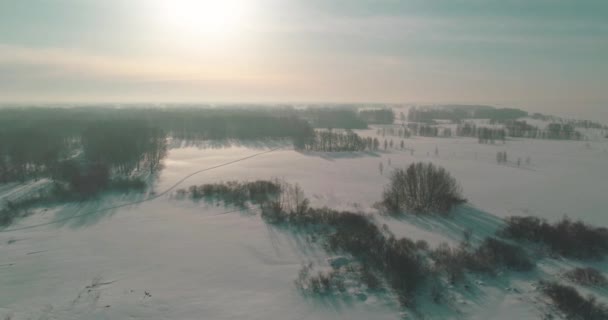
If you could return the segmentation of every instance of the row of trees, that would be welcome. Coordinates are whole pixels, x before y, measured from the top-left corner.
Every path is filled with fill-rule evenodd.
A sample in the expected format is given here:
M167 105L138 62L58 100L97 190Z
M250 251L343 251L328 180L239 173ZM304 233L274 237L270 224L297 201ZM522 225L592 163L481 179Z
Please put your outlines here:
M385 139L381 141L377 138L370 138L372 137L363 138L349 130L342 132L331 130L320 130L315 132L313 136L304 141L300 149L312 151L333 152L356 151L373 151L393 149L398 148L402 150L406 148L404 139L396 142L392 139Z
M339 108L308 108L306 109L297 111L296 113L298 117L308 121L314 128L329 128L352 129L367 129L367 122L360 117L356 110Z
M483 127L485 128L479 128L477 132L477 135L479 143L484 144L492 143L493 145L496 141L500 140L504 143L506 139L506 131L503 129L487 128Z
M403 127L396 127L398 128L393 127L389 127L387 128L383 128L377 129L377 133L378 135L382 135L382 137L385 137L386 135L402 137L403 138L408 138L411 136L411 132L407 128Z
M380 141L376 138L372 139L371 137L366 138L362 138L354 132L347 130L344 132L338 132L331 130L320 130L315 132L313 136L308 139L304 142L303 149L311 151L334 152L352 151L377 150L380 148Z
M432 122L437 119L442 119L451 120L455 122L459 122L465 119L488 119L501 122L525 117L529 114L523 110L512 108L495 108L487 106L452 106L450 107L424 108L417 108L413 107L409 109L408 114L409 121L416 122Z
M408 129L416 135L420 136L429 137L452 137L452 132L451 128L448 128L423 124L413 123L408 124Z

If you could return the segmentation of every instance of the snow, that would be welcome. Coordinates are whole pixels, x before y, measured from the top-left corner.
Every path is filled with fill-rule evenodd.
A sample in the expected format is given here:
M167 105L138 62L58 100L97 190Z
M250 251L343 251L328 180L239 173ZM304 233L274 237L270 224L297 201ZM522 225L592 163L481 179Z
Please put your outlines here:
M146 202L91 214L84 213L143 199L141 195L110 196L94 203L62 206L42 211L9 228L25 227L68 218L62 223L0 233L0 319L356 319L397 319L401 316L392 302L373 299L347 304L336 301L314 301L299 294L293 283L303 263L327 264L328 256L321 250L309 247L296 237L266 225L254 211L235 212L234 208L175 199L168 194ZM154 189L159 194L193 172L243 158L278 146L282 149L194 175L178 187L221 181L279 178L302 186L314 206L326 206L338 209L373 212L372 206L380 198L390 170L418 161L432 161L448 169L461 184L470 204L450 217L436 218L414 217L396 218L375 216L377 223L386 223L395 234L429 242L432 247L442 242L459 242L464 230L471 228L476 239L492 234L500 226L502 217L514 215L538 215L554 221L566 214L595 225L608 226L606 194L608 147L606 140L582 141L508 140L506 144L480 145L474 138L405 138L406 147L415 150L413 157L409 151L391 150L374 153L303 153L292 150L286 143L268 145L260 144L213 148L188 147L172 149ZM475 284L483 297L462 304L466 317L431 312L429 318L506 319L535 319L539 317L530 277L509 278L499 285ZM40 183L0 188L0 199L39 186ZM498 165L495 160L497 151L507 151L510 165ZM565 266L540 267L543 275L555 274ZM358 131L363 135L375 136L376 129ZM523 163L526 156L531 158L530 166ZM606 263L595 266L607 271ZM516 166L517 157L522 159L522 166ZM382 161L384 174L377 169Z

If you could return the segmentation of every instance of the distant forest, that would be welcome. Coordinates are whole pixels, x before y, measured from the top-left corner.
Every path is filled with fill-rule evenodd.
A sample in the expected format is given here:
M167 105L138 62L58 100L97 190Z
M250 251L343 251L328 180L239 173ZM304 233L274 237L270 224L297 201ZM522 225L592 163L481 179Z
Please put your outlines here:
M359 115L366 123L371 124L393 124L395 119L394 112L390 109L376 109L372 110L363 110L359 111Z
M415 134L422 136L443 136L447 137L451 136L451 130L445 127L441 132L438 127L433 127L437 120L449 120L458 124L456 131L457 136L479 137L480 143L487 143L488 141L503 140L507 137L564 140L580 140L585 137L575 128L585 128L608 129L608 127L596 122L585 120L565 120L560 118L538 114L531 115L532 118L552 122L544 129L539 128L519 118L528 117L528 113L520 109L506 108L499 109L487 106L454 106L430 108L411 108L408 113L408 121L413 122L409 126ZM479 127L470 121L470 119L489 119L491 124L502 124L505 128L491 128ZM427 125L420 125L416 122L429 124Z
M166 154L168 136L178 139L243 139L292 138L296 144L302 145L306 137L314 136L314 130L306 121L296 117L276 116L264 111L197 109L123 109L101 108L26 108L22 109L0 109L0 183L40 178L49 178L66 183L78 190L87 190L108 185L112 178L122 179L145 176L156 172Z
M119 179L131 181L155 174L161 167L161 160L166 156L168 136L174 140L193 141L231 139L248 140L291 138L296 149L323 151L356 151L377 148L379 143L363 139L351 131L344 133L331 132L331 129L367 128L367 122L360 117L356 109L309 108L305 109L281 108L275 109L253 108L228 108L224 109L184 107L160 108L124 108L85 107L79 108L10 108L0 109L0 183L42 178L51 178L74 189L93 193ZM392 110L365 111L364 116L371 122L392 121ZM315 128L324 128L330 130L325 132L315 132Z
M409 109L408 114L409 121L416 122L432 122L436 119L443 119L458 122L465 119L488 119L496 121L501 121L512 120L528 116L527 112L522 110L513 108L472 107L462 106L463 107L454 106L449 108L417 108L413 107Z

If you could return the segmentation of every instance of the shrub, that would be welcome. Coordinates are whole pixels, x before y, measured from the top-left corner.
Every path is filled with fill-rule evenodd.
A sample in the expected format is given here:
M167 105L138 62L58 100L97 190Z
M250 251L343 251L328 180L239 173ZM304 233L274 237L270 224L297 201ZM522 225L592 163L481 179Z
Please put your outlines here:
M515 246L494 238L486 238L479 247L473 250L467 246L463 245L453 248L446 244L442 244L430 252L430 256L434 263L436 271L445 272L450 283L455 283L463 279L467 270L475 272L495 273L499 268L505 268L517 271L527 271L534 268L534 264L523 250Z
M30 214L29 210L25 209L17 208L13 208L8 207L0 209L0 227L4 227L8 226L18 219L26 216Z
M366 282L371 289L377 289L381 282L385 282L397 295L404 306L412 305L415 291L428 275L428 268L424 256L417 243L405 238L397 239L392 236L386 236L378 226L366 216L350 212L340 212L325 208L322 209L308 209L304 214L291 216L286 220L298 227L306 227L317 226L326 232L324 244L328 251L338 253L344 253L355 258L362 266L361 280ZM375 275L382 276L383 280L376 279Z
M529 271L534 267L534 263L529 258L525 251L516 246L494 238L486 238L480 246L480 247L475 250L469 262L469 268L473 270L492 272L501 266L517 271Z
M345 291L345 286L340 273L334 270L327 272L318 271L315 275L311 274L313 267L311 263L303 266L299 273L298 277L295 281L295 284L298 289L305 293L317 295L328 295L335 291Z
M309 201L305 196L303 191L297 184L293 186L286 183L281 183L278 195L269 201L262 202L260 207L262 212L261 216L267 223L276 224L288 223L294 225L300 225L310 223L315 223L310 216L312 214L308 212L309 206Z
M424 281L428 273L428 269L423 253L425 245L421 243L417 243L405 238L399 239L389 236L365 215L351 212L342 212L326 208L309 208L307 199L303 196L303 192L297 186L283 187L283 191L276 201L271 201L262 205L262 218L267 222L310 231L314 229L315 235L320 235L326 249L333 253L345 254L354 258L362 268L359 274L360 280L365 282L370 289L377 289L381 283L387 283L397 295L404 306L413 304L415 289ZM326 275L321 274L311 277L304 268L297 283L311 289L311 292L326 293ZM376 275L383 278L379 280Z
M506 225L501 234L506 237L519 240L524 240L541 243L548 246L554 252L564 256L583 259L598 258L605 256L608 252L608 229L601 227L594 227L579 221L574 222L567 217L552 225L545 220L534 217L511 217L506 220Z
M321 243L328 252L345 256L353 259L357 268L351 267L347 268L358 275L357 279L373 290L379 289L384 285L392 290L405 308L413 305L416 292L423 284L435 281L429 265L429 259L434 262L435 271L446 272L451 282L455 282L463 278L466 271L494 273L498 268L506 268L518 271L531 270L534 265L523 250L513 245L494 238L487 238L478 249L473 249L468 242L471 233L465 231L465 240L460 247L453 249L444 244L433 250L429 250L428 244L423 241L415 242L406 238L396 239L385 226L380 227L367 215L345 211L341 212L327 208L308 208L308 201L297 186L284 186L280 195L274 200L262 204L262 218L267 222L312 233ZM301 270L296 285L308 292L323 295L337 288L336 273L320 273L312 276L308 267ZM432 294L437 302L441 300L437 294Z
M554 282L541 282L541 289L543 294L550 298L554 305L570 319L579 320L601 320L608 319L608 308L603 304L597 302L594 296L585 297L581 296L575 288L569 286L565 286Z
M383 193L383 203L386 208L391 211L399 211L403 209L417 213L443 212L447 212L457 205L466 201L462 196L460 187L455 179L443 167L438 167L431 163L413 163L406 170L398 169L391 174L390 183Z
M470 259L470 253L466 251L462 247L456 248L451 248L447 243L442 243L435 249L431 251L430 256L434 263L435 270L446 273L449 283L456 283L464 278L468 260Z
M576 268L566 272L564 275L567 279L573 282L581 285L590 286L604 286L608 285L608 279L598 270L594 268L588 267L583 268Z

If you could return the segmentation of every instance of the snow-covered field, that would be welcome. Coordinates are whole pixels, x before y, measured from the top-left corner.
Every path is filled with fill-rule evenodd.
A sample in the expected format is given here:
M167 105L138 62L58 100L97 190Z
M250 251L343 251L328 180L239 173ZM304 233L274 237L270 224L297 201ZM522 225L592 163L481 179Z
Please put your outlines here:
M84 213L140 199L135 196L111 197L79 207L72 205L42 211L0 232L0 319L397 319L401 316L393 302L370 299L351 303L318 301L303 298L292 284L303 262L325 263L325 253L305 245L294 236L266 225L255 212L236 211L232 208L174 199L170 193L139 204L88 214ZM396 235L425 240L432 245L459 240L465 227L473 229L475 237L490 234L499 227L501 217L516 215L537 215L553 221L566 215L595 225L608 226L608 169L608 143L605 138L590 142L531 140L508 140L506 144L480 145L475 138L405 138L406 151L395 149L373 153L299 153L286 144L281 149L194 175L183 182L179 187L220 181L280 178L303 188L313 205L368 212L379 199L391 168L406 166L415 161L432 161L448 169L461 184L470 204L450 218L409 218L400 220L377 216L377 221L388 225ZM480 279L477 298L462 304L463 314L435 314L429 309L430 318L499 319L540 319L540 312L532 284L533 276L521 276L496 280ZM171 150L153 192L159 194L193 172L259 153L269 148L259 144L254 148L241 145L224 148L179 148ZM541 260L538 273L551 275L572 261ZM11 196L26 185L0 188L0 197ZM502 166L496 163L497 151L507 151L510 163ZM9 231L66 218L78 215L61 223ZM358 132L363 135L376 135L375 129ZM597 263L596 267L608 272L606 263ZM401 139L392 137L397 146ZM384 168L382 175L379 170L381 162Z

